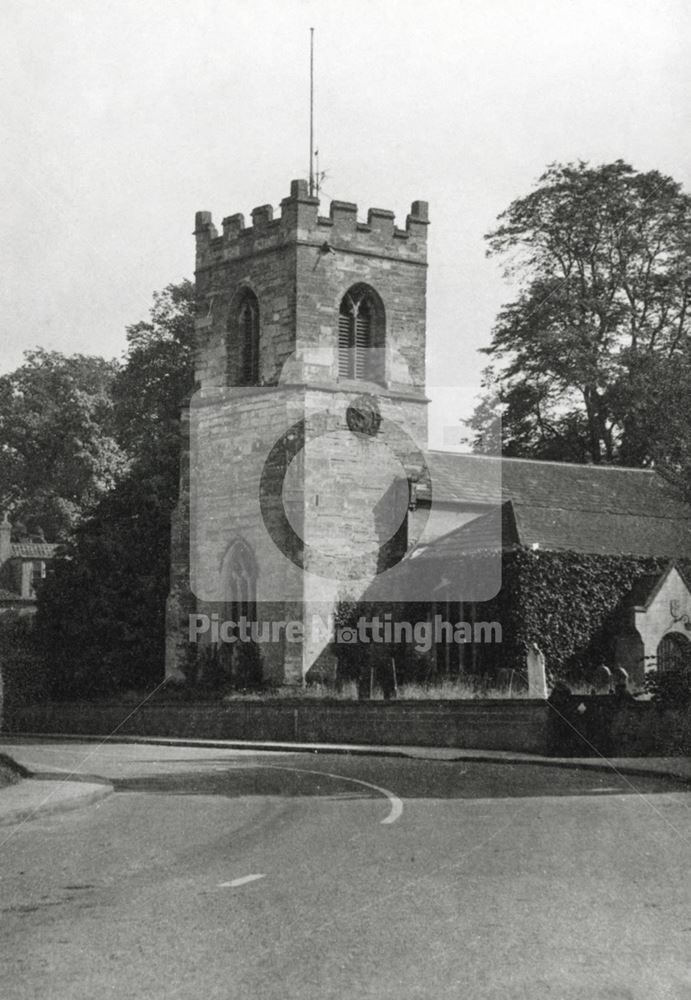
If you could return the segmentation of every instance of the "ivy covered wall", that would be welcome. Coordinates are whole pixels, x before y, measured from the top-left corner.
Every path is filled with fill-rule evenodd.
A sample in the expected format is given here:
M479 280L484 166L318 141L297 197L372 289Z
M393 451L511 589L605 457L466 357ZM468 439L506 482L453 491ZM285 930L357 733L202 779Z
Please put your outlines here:
M535 641L545 655L550 681L560 678L573 683L589 683L597 666L603 662L613 667L615 640L627 629L626 600L635 584L642 576L661 575L670 560L645 557L584 554L578 552L517 548L502 554L502 588L491 601L461 605L462 620L499 621L502 631L502 643L476 647L473 657L466 653L461 673L471 673L497 680L501 670L525 672L527 646ZM439 681L444 675L438 649L421 654L410 646L399 652L401 677L408 681ZM420 604L388 608L397 620L421 620L438 611L439 607ZM496 556L479 552L466 555L456 569L464 578L472 579L482 573L481 563ZM426 565L416 564L415 571L426 575L429 592L434 592L442 575L449 573L449 567L430 560ZM360 604L349 608L348 620L362 614L369 617L382 611L382 606ZM372 649L360 648L350 652L360 665L372 655Z
M548 671L551 677L575 681L588 681L593 670L602 661L612 664L615 637L624 624L623 605L635 582L642 576L662 573L669 560L628 556L610 556L525 549L521 548L505 553L503 560L502 589L495 599L476 606L476 614L484 620L495 618L503 624L503 643L498 654L503 666L515 669L524 669L526 645L535 641L545 654ZM487 557L480 554L468 557L470 561ZM495 666L486 656L485 661L490 667Z

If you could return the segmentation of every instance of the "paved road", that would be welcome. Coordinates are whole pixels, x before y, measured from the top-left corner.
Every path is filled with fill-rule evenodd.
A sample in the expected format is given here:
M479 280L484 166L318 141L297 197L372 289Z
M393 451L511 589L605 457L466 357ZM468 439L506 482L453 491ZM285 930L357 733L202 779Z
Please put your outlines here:
M66 770L113 779L117 792L99 805L1 830L0 995L6 1000L91 1000L106 996L126 1000L298 1000L418 1000L515 1000L673 1000L691 997L691 797L660 778L623 778L607 774L533 766L125 745L39 743L2 747L36 771Z

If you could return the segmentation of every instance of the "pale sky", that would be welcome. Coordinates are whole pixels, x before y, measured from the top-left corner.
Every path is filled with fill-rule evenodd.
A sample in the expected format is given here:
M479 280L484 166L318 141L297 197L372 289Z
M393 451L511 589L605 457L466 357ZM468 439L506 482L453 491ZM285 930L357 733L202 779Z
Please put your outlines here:
M278 205L293 178L308 175L309 27L316 31L316 138L325 180L323 213L330 198L355 201L363 218L369 206L393 209L401 226L413 199L429 200L428 383L437 402L434 442L469 404L485 360L476 350L488 343L497 307L512 296L496 261L485 259L483 235L513 198L526 193L549 162L582 159L601 164L621 157L640 169L668 172L691 191L691 60L691 5L681 0L426 0L146 0L2 0L0 7L2 189L0 372L18 365L23 350L38 345L63 351L119 356L124 346L124 327L147 316L152 292L193 273L193 213L211 209L217 224L227 215L268 202Z

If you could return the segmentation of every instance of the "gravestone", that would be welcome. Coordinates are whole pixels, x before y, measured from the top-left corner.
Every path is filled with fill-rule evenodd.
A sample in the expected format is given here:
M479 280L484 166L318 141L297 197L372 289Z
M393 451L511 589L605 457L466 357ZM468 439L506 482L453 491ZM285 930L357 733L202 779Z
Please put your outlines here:
M544 655L536 643L532 643L527 654L528 690L529 697L545 699L548 697L546 677L546 667Z

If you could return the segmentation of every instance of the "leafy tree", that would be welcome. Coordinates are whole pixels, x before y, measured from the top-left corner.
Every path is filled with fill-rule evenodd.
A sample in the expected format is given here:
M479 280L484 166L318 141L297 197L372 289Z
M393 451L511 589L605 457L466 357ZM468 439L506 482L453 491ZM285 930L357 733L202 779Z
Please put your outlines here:
M499 226L487 236L490 254L504 257L506 276L518 282L518 297L501 309L487 353L494 363L485 374L498 399L498 407L485 398L471 421L478 450L496 449L498 410L502 417L501 446L505 454L568 460L644 465L659 459L661 442L657 436L671 392L677 386L676 370L689 365L689 333L691 329L691 199L674 180L655 171L640 173L621 161L593 168L585 163L550 165L533 192L513 202L499 218ZM667 388L666 400L659 396Z
M641 434L645 433L648 437L648 445L653 464L662 475L691 503L691 352L688 348L685 352L669 357L656 359L654 364L650 364L647 372L638 374L634 382L630 411L632 420L638 420Z
M686 710L691 706L691 658L687 657L688 662L673 665L662 673L657 670L653 670L645 677L644 684L646 690L651 693L653 701L662 707L667 708Z
M57 352L36 349L25 353L23 364L12 373L0 377L0 509L12 508L14 520L22 520L31 530L40 524L49 538L59 539L68 536L79 515L91 508L114 483L124 466L124 456L114 436L113 403L110 394L117 368L116 363L84 355L66 356Z
M101 501L93 515L78 526L74 540L54 562L40 592L36 624L40 643L47 661L50 686L54 697L110 693L130 688L141 689L162 677L166 600L168 584L170 498L166 489L161 494L161 476L139 476L132 471Z
M113 392L116 435L123 448L137 460L161 462L163 451L167 462L172 458L176 466L174 484L177 488L177 465L180 442L179 423L182 401L192 392L195 342L193 315L194 285L188 280L167 286L162 292L154 294L154 302L149 319L130 326L127 330L128 349L125 363L114 380Z
M40 592L37 622L42 644L50 663L53 694L65 696L139 688L162 678L166 598L168 593L170 549L170 515L177 499L180 440L180 410L193 385L194 324L193 319L193 285L186 281L155 295L150 320L128 328L128 354L113 383L114 434L128 456L128 467L76 532L73 543L55 563Z

